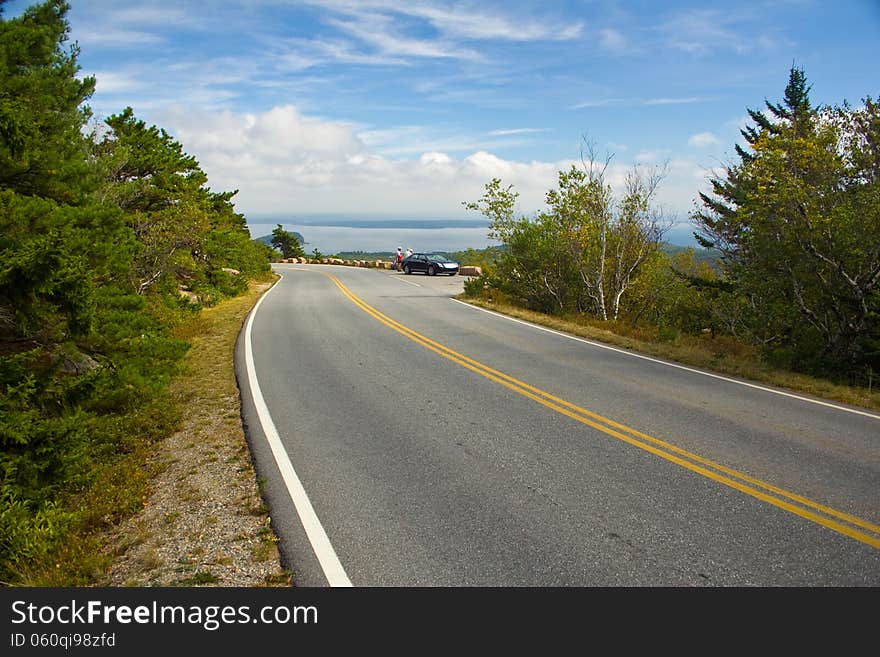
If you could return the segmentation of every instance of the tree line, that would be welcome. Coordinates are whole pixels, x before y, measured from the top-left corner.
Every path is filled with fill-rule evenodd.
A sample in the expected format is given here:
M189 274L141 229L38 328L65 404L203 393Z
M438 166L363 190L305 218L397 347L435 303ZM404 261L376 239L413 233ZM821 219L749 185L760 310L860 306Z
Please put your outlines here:
M713 254L713 262L695 258L693 249L668 256L661 246L670 221L657 206L654 195L666 172L663 166L631 168L617 196L606 178L610 158L599 159L589 142L582 151L580 164L558 174L557 186L546 193L546 209L528 217L516 212L517 191L496 177L485 185L483 197L463 205L488 217L491 236L503 242L483 276L467 285L468 294L500 294L509 301L543 313L589 317L600 321L652 326L668 336L680 333L724 335L757 348L767 362L784 368L858 383L869 382L880 366L880 106L868 95L860 105L812 106L805 71L792 66L782 100L748 112L752 123L741 131L746 144L736 146L736 160L710 179L711 192L700 193L691 216L698 242Z
M75 495L93 485L100 465L170 431L175 421L162 403L170 377L177 371L188 344L174 335L174 327L203 307L246 291L249 279L268 275L272 248L252 241L244 217L233 208L234 191L212 192L203 169L164 129L144 123L129 106L98 124L86 103L96 88L94 77L79 77L78 45L69 43L68 2L50 0L29 7L17 18L5 19L0 1L0 581L14 581L25 565L47 553L88 513L76 511Z

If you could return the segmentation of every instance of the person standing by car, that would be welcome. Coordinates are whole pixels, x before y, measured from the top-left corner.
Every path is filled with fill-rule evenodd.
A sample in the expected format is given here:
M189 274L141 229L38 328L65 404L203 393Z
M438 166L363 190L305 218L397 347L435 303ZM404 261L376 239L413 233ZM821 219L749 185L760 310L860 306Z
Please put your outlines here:
M409 257L409 256L413 255L414 251L410 248L407 248L406 251L405 257Z
M397 249L395 264L395 269L399 272L401 269L401 264L404 256L403 254L402 247L398 246Z

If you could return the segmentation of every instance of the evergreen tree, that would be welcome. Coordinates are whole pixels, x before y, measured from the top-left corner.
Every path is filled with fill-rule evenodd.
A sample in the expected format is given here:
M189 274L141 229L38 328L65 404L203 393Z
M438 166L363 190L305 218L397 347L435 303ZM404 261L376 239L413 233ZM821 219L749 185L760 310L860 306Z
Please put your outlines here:
M282 224L277 224L276 228L273 229L271 242L273 247L279 250L284 258L305 257L305 252L299 240L294 233L284 230Z
M754 147L762 131L772 134L779 134L780 130L777 122L800 122L805 120L811 115L811 107L809 99L809 93L811 86L807 85L806 75L803 70L794 67L790 70L789 81L784 92L784 103L771 103L765 98L765 106L776 122L769 118L762 111L746 108L751 119L755 122L755 126L748 126L740 131L750 147ZM735 148L737 153L744 162L749 162L753 155L736 143Z
M50 344L72 334L81 335L89 330L92 301L92 282L86 273L102 252L101 248L90 254L84 233L95 228L95 222L114 219L101 212L63 212L58 203L86 204L94 177L89 174L81 131L88 117L88 110L80 106L93 92L94 79L78 80L77 48L64 49L68 33L66 2L49 1L29 8L18 18L6 21L0 14L0 209L0 341L35 339L38 344Z
M78 48L66 46L68 3L50 0L26 9L18 19L4 20L0 11L0 581L16 583L30 564L39 563L76 523L88 524L90 510L61 504L89 487L100 468L147 440L165 436L174 420L172 411L158 402L188 345L171 337L171 324L184 312L176 285L185 282L202 298L237 294L248 282L233 270L255 274L269 270L268 256L250 239L245 220L232 206L233 192L211 193L198 163L161 129L146 126L127 110L109 120L113 132L103 140L83 137L94 79L76 79Z
M0 188L13 190L24 195L38 196L64 202L81 202L85 194L83 183L88 177L84 141L81 130L90 117L90 110L84 103L93 93L96 84L93 77L77 78L79 49L75 44L65 48L69 30L66 17L70 4L59 0L49 0L28 8L17 18L6 20L0 15Z
M700 194L702 205L693 216L701 231L696 235L701 244L719 251L727 282L741 298L741 327L785 364L818 371L852 372L880 365L878 314L880 307L880 138L878 107L869 96L859 110L848 106L812 108L803 71L793 69L781 104L766 103L770 117L750 111L756 125L743 131L749 147L739 163L728 166L724 177L711 179L713 194Z
M242 292L245 284L244 278L230 278L224 269L234 269L251 274L261 273L269 267L265 254L252 244L244 216L235 211L232 200L236 192L212 192L207 185L207 177L196 158L186 153L181 144L163 129L136 118L132 109L128 106L119 114L109 117L105 122L112 130L94 145L94 151L104 182L96 195L102 203L114 205L124 212L128 224L134 232L138 248L133 261L133 284L140 295L164 284L202 290L204 297Z

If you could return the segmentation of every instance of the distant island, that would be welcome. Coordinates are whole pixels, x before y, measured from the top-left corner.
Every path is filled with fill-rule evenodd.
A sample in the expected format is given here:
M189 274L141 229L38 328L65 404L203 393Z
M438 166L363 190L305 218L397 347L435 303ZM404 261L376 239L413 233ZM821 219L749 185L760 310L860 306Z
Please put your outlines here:
M253 241L261 242L273 247L272 242L272 235L266 235L257 238ZM288 231L298 240L301 245L305 244L304 237L299 233L295 231Z

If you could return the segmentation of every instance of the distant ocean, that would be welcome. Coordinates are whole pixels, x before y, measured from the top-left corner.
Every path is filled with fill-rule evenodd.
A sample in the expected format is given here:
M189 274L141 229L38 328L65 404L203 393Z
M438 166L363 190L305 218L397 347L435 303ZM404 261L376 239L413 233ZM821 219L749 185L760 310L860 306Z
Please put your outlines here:
M304 237L306 253L310 253L316 248L325 255L348 251L393 252L398 246L419 251L461 251L469 248L480 249L499 244L487 238L487 222L481 219L395 218L352 217L329 215L318 217L261 217L248 219L248 226L252 237L256 238L271 234L272 230L280 223L285 230L299 232ZM677 224L666 235L667 242L682 246L698 246L692 235L694 228L689 224Z

